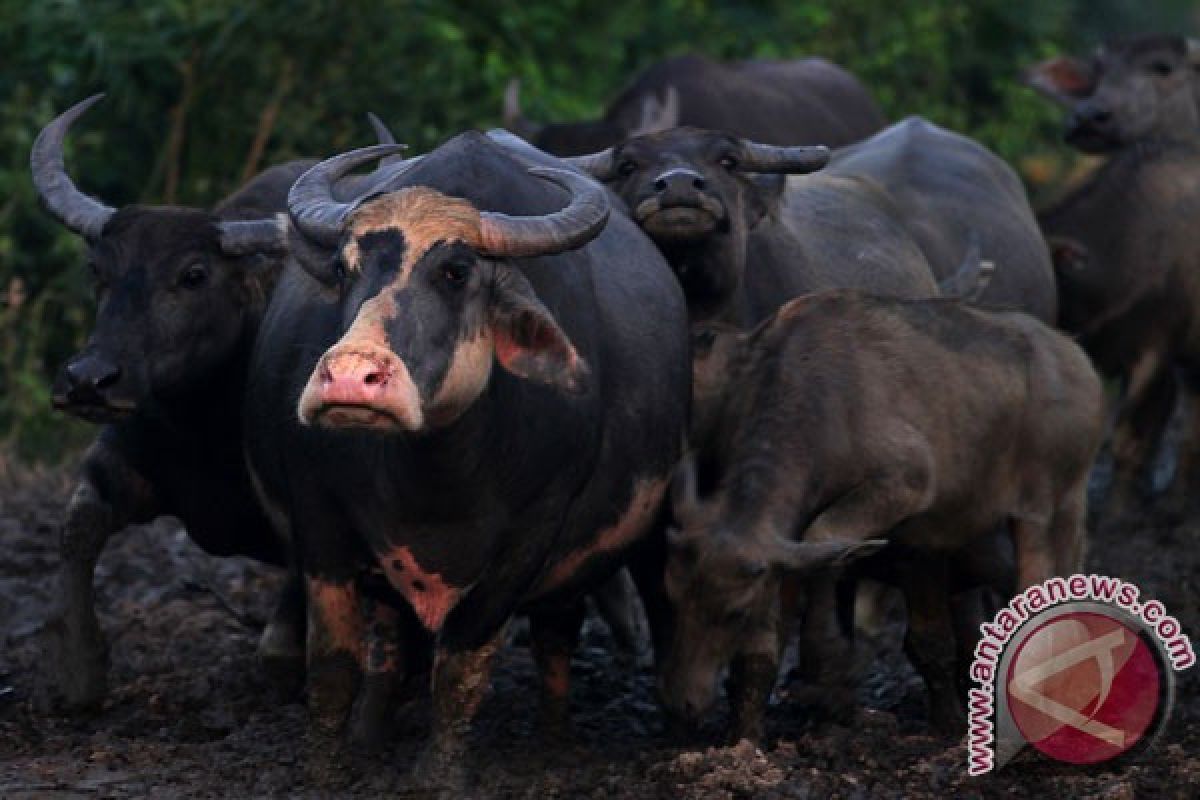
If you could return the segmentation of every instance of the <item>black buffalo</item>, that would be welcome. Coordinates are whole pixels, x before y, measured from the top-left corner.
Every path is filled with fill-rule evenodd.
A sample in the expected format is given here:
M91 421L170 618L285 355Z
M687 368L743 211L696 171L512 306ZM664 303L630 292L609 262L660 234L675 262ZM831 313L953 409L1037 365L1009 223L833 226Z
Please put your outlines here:
M881 129L887 122L871 96L854 75L824 59L815 58L781 61L761 60L719 62L697 55L686 55L656 63L639 75L618 97L600 120L539 125L526 120L520 112L517 83L510 84L505 100L505 125L542 149L560 156L579 155L612 146L630 137L682 125L716 130L770 144L821 144L837 146L858 141Z
M433 677L433 735L421 774L431 782L448 781L461 766L463 736L487 686L487 671L506 622L519 608L529 612L548 714L564 712L568 658L579 624L579 592L610 574L655 519L668 475L681 452L687 421L689 373L685 299L653 245L621 215L608 216L609 201L602 187L573 172L530 173L530 160L479 134L462 134L420 159L403 163L381 193L344 205L328 195L331 180L386 150L368 149L331 159L296 182L290 201L297 261L287 268L264 319L252 364L248 401L249 456L266 494L287 513L307 578L309 606L309 704L314 733L339 729L346 719L359 675L387 680L390 655L363 626L361 576L378 569L436 637Z
M1200 109L1197 105L1196 49L1181 36L1151 35L1107 42L1091 59L1055 58L1036 66L1027 77L1031 84L1068 108L1066 139L1083 151L1107 155L1104 164L1080 186L1038 216L1040 224L1060 258L1055 260L1062 304L1060 325L1075 334L1103 373L1124 380L1125 389L1112 436L1114 471L1106 512L1114 520L1139 507L1149 487L1150 467L1181 389L1196 409L1200 384L1200 282L1200 252L1195 245L1195 224L1200 215ZM1191 504L1200 467L1200 419L1194 409L1168 501L1176 506Z
M1019 308L1051 321L1055 314L1054 280L1046 248L1016 176L999 158L973 141L912 117L856 145L830 152L822 147L776 147L710 131L682 128L634 138L608 150L568 160L606 182L625 202L632 216L660 246L685 287L693 321L723 319L743 326L759 321L797 294L831 288L854 288L898 296L932 296L942 287L971 295L961 276L977 272L983 258L999 265L979 300L989 305Z
M96 324L83 349L66 363L54 384L53 401L58 409L104 425L85 456L63 528L59 602L48 625L57 654L52 660L63 698L72 706L96 705L106 692L107 648L95 615L92 583L96 562L109 536L125 527L169 514L182 520L190 536L206 551L217 555L240 554L282 565L288 550L260 508L244 464L241 425L245 373L257 328L286 251L285 199L292 182L314 162L297 161L268 169L211 210L134 205L114 210L77 190L64 170L62 147L69 128L100 96L79 103L46 126L34 144L31 161L34 182L44 205L59 221L84 238L97 301ZM303 593L296 585L285 591L274 623L264 636L261 653L269 658L299 659L303 630Z

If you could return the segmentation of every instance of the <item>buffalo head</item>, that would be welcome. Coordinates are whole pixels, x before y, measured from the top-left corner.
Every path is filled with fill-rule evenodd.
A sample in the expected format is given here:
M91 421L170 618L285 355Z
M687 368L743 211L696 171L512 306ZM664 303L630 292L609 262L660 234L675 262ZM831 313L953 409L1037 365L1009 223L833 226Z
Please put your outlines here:
M705 713L715 700L718 677L736 656L763 656L778 660L779 591L784 574L803 574L840 565L875 552L883 546L882 540L852 541L793 541L780 534L780 521L770 519L771 509L761 510L756 519L731 520L721 489L703 500L698 497L695 461L688 457L678 468L671 489L672 510L679 527L668 532L669 550L665 576L666 590L673 609L673 637L663 668L660 687L664 704L671 712L693 721Z
M485 389L494 363L517 376L573 393L584 390L588 367L519 269L507 259L554 254L583 246L602 231L610 209L604 189L578 174L537 168L531 172L564 189L568 201L562 210L543 216L521 218L477 209L468 201L422 186L412 186L346 203L335 202L329 191L334 181L357 166L393 151L381 145L343 154L316 166L295 183L289 197L289 210L297 230L310 245L299 263L336 291L344 316L342 336L319 360L299 400L298 414L303 424L414 432L447 425L461 415Z
M45 208L67 227L86 239L88 266L94 280L97 309L96 324L83 350L68 360L55 382L53 397L55 406L89 420L106 421L130 414L149 398L183 395L193 387L211 382L216 372L228 366L231 354L251 334L249 321L264 304L264 285L285 246L283 218L229 221L202 210L173 207L130 206L115 210L79 191L65 171L62 146L70 125L103 96L98 94L70 108L44 128L35 141L31 156L33 181Z
M1200 77L1196 72L1200 57L1200 45L1181 36L1149 35L1108 41L1089 59L1057 57L1038 64L1026 73L1026 83L1069 109L1066 140L1084 152L1103 153L1144 140L1187 138L1200 131Z
M760 144L713 131L677 127L664 132L632 138L612 148L586 156L564 159L604 182L625 201L635 221L663 251L684 286L690 303L721 305L733 294L743 274L748 233L779 204L784 185L783 174L802 174L821 169L829 160L830 151L822 146L782 147Z

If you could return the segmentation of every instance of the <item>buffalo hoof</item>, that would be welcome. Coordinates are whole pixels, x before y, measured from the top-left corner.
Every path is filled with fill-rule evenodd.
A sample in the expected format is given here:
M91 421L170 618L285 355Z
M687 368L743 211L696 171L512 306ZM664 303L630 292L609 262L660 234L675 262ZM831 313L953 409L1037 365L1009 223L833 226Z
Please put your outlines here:
M299 698L303 692L306 675L303 639L299 632L290 626L273 622L264 629L257 648L258 659L262 669L268 678L268 682L281 700L290 701Z
M95 619L75 620L59 615L47 622L45 628L45 655L55 681L59 698L67 710L77 712L95 710L101 706L107 693L107 677L109 666L109 653L108 646Z
M310 728L306 742L304 762L304 772L305 782L313 788L325 791L337 791L347 788L356 780L357 775L340 738L326 731L318 731Z
M464 753L431 746L425 749L415 764L411 777L412 786L439 798L460 798L467 794L467 772L464 762Z
M366 676L360 691L357 704L349 724L348 737L354 745L368 752L376 752L383 748L391 739L394 733L393 713L394 709L396 676L389 673Z
M948 703L932 703L930 710L930 725L932 730L936 735L948 738L961 738L966 732L966 720L962 710L958 703Z

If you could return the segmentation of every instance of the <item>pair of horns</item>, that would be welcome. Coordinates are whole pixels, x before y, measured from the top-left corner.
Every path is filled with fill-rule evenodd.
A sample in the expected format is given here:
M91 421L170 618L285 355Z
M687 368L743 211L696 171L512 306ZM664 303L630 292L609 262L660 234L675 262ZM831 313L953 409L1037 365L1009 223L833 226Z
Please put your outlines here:
M610 207L606 191L591 180L570 171L547 168L532 168L530 173L556 184L569 192L570 202L562 210L542 216L514 216L488 211L480 212L480 230L481 252L494 257L528 257L558 253L580 247L599 234L607 221ZM335 247L339 242L346 219L362 201L338 202L333 198L333 185L352 170L378 159L398 153L397 145L384 144L359 149L335 156L311 168L291 188L288 199L289 212L298 229L309 239L325 247ZM387 177L390 182L418 163L421 159L409 159Z
M744 140L738 140L742 149L742 155L737 168L741 172L787 174L804 174L822 169L829 161L831 154L830 148L821 145L807 146L775 146ZM565 158L566 162L602 181L609 181L616 177L615 148L609 148L596 153Z
M116 210L90 197L79 190L66 172L63 153L63 144L71 125L105 95L96 94L78 103L58 116L40 132L33 146L30 162L33 181L43 206L68 229L89 239L97 239ZM283 249L284 245L283 229L278 220L270 219L218 222L220 247L231 256Z

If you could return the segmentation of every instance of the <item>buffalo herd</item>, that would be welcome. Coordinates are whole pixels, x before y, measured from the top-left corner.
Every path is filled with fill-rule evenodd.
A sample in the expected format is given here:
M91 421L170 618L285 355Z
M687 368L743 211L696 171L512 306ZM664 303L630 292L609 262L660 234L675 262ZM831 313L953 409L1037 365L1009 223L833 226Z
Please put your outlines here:
M862 83L825 59L727 62L686 55L649 67L594 121L537 124L523 117L516 82L504 96L505 130L460 133L424 155L408 156L374 116L377 144L318 161L274 165L211 209L106 205L76 188L63 163L66 135L99 96L80 102L44 127L31 151L32 178L46 211L85 240L97 309L94 330L54 383L55 407L100 425L66 512L48 662L64 705L84 709L105 699L108 650L94 607L93 572L108 538L125 527L173 514L209 554L246 555L287 572L258 651L264 669L306 697L314 742L384 743L403 682L420 677L431 696L430 734L415 775L421 784L451 788L466 781L468 734L511 620L525 617L540 678L540 724L566 729L571 656L591 594L620 630L639 605L648 623L664 713L672 723L696 723L727 689L730 738L760 741L783 650L798 636L802 680L844 698L856 589L894 586L906 606L905 652L928 688L932 728L962 731L965 675L983 615L1024 587L1083 567L1091 467L1108 436L1115 468L1100 518L1115 521L1154 502L1185 511L1200 461L1200 261L1190 221L1200 216L1200 51L1184 37L1157 35L1110 41L1088 58L1057 57L1028 69L1025 83L1068 109L1066 141L1104 163L1056 204L1035 213L1014 170L980 143L916 116L889 124ZM1174 481L1163 497L1151 497L1149 475L1177 400L1189 402ZM1121 386L1112 431L1101 374Z

